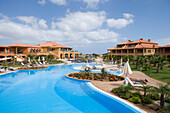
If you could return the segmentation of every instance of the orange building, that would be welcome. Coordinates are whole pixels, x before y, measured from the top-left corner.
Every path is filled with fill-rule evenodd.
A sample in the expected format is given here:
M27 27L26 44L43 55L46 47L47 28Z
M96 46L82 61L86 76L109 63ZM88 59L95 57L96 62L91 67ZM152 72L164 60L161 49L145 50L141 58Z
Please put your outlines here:
M78 57L78 52L76 51L72 51L72 48L64 46L54 42L47 42L42 44L36 45L26 44L16 43L5 46L0 45L0 58L4 58L8 57L15 56L18 58L20 58L24 60L27 56L28 55L40 56L51 55L49 54L54 55L55 58L59 59L62 58L60 59L70 58L74 58Z
M129 40L125 42L118 44L116 45L118 46L108 49L107 55L108 54L110 56L117 56L121 58L124 56L128 56L131 55L135 56L140 55L151 55L155 54L157 49L159 49L160 46L158 46L158 43L151 42L151 39L145 40L144 41L142 37L141 39L134 41Z
M160 47L156 49L156 54L159 55L167 55L169 62L170 60L170 45L166 45L164 46L160 46Z

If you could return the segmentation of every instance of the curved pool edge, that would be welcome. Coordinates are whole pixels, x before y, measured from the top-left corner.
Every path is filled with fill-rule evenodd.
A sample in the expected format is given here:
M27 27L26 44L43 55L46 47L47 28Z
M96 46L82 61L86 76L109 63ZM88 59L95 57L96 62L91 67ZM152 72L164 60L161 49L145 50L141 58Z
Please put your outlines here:
M2 76L6 74L18 72L19 70L15 71L12 71L4 73L0 73L0 76Z
M65 79L66 78L70 80L82 82L90 82L92 81L83 80L79 79L71 78L65 75Z
M94 90L95 90L108 97L122 103L122 104L129 105L125 107L132 107L130 109L133 110L134 109L138 111L142 113L147 113L147 112L136 106L127 101L124 100L114 95L110 94L109 93L102 90L98 88L90 82L85 82L87 85L88 86ZM132 108L133 108L133 109L132 109Z

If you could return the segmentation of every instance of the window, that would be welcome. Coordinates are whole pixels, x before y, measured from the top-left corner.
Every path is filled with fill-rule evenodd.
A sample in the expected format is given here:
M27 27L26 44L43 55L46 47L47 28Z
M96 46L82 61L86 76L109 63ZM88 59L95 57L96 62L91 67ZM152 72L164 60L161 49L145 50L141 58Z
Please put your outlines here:
M33 51L33 49L30 49L30 53L34 52Z
M151 53L151 50L148 50L148 53Z

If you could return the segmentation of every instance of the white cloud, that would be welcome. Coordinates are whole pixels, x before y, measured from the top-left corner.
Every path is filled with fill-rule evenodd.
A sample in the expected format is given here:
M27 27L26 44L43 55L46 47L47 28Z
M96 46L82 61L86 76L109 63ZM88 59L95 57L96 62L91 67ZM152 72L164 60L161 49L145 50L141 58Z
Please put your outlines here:
M45 29L48 28L47 23L46 25L46 21L47 20L41 19L40 20L35 17L31 16L17 16L16 18L21 21L27 24L28 25L30 25L35 28L41 28Z
M123 19L116 19L118 20L111 18L113 19L107 19L107 23L108 27L113 27L119 29L124 28L128 25L132 23L133 23L133 19L131 18L135 17L131 14L125 13L123 15L126 19L121 18Z
M127 13L123 13L123 17L127 18L127 19L135 17L134 16L134 15Z
M40 20L39 21L39 25L40 27L45 29L48 28L47 23L46 25L46 20L42 19Z
M99 3L103 3L109 1L107 0L83 0L83 2L87 4L87 8L96 9Z
M67 1L66 3L66 0L49 0L50 2L58 5L66 5Z
M65 18L60 18L58 21L60 22L52 22L52 27L53 29L57 27L62 30L66 31L83 32L93 30L101 27L103 23L106 19L104 10L100 12L79 12L71 13L67 14Z
M44 0L39 0L38 3L42 5L45 5L46 1Z
M76 47L79 49L77 50L83 49L83 46L87 47L86 48L91 50L91 52L96 50L98 46L99 48L101 45L105 45L105 49L100 48L102 51L108 48L109 48L108 44L112 45L112 44L117 42L120 38L120 34L117 33L106 28L103 28L108 21L106 15L107 14L103 11L99 12L92 12L88 11L90 12L76 12L72 13L70 12L66 14L66 16L62 18L54 19L51 24L51 28L48 28L48 25L46 24L46 20L37 18L32 16L21 16L13 17L12 19L4 15L2 17L6 17L0 19L0 40L4 40L8 43L16 43L14 42L23 43L29 43L33 44L42 43L46 41L54 41L56 42L67 46L68 45L72 47ZM122 26L116 28L121 28L123 25L124 27L127 25L126 20L131 21L131 19L126 19L122 20L120 19L116 19L118 20L113 20L117 22L117 25L113 25L116 26ZM15 18L21 22L14 22ZM125 20L124 24L121 23ZM5 20L7 19L4 18L8 18L8 21ZM94 47L92 48L89 47Z
M16 18L19 20L24 22L28 24L36 24L37 22L37 18L36 18L32 16L17 16Z

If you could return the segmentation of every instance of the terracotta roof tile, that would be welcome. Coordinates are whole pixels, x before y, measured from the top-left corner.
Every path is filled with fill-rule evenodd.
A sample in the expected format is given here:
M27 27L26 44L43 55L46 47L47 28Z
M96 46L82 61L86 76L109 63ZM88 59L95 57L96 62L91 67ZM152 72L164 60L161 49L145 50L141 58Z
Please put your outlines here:
M6 46L0 45L0 47L4 47L2 48L8 47Z
M70 47L64 46L54 42L47 42L39 45L42 47L57 47L68 48L72 49Z
M158 48L163 48L170 47L170 45L164 45L166 46L161 46Z
M143 40L139 39L139 40L133 41L129 40L122 43L116 44L119 45L128 44L141 43L145 43L154 44L158 44L147 40L146 40L141 39Z
M136 48L158 48L160 46L156 45L151 45L145 44L141 44L135 47Z
M6 45L9 47L40 47L40 46L28 44L15 43L14 44Z
M145 44L142 44L138 45L134 47L128 47L120 48L114 47L107 50L116 50L129 49L142 48L159 48L159 46L157 45L151 45Z

